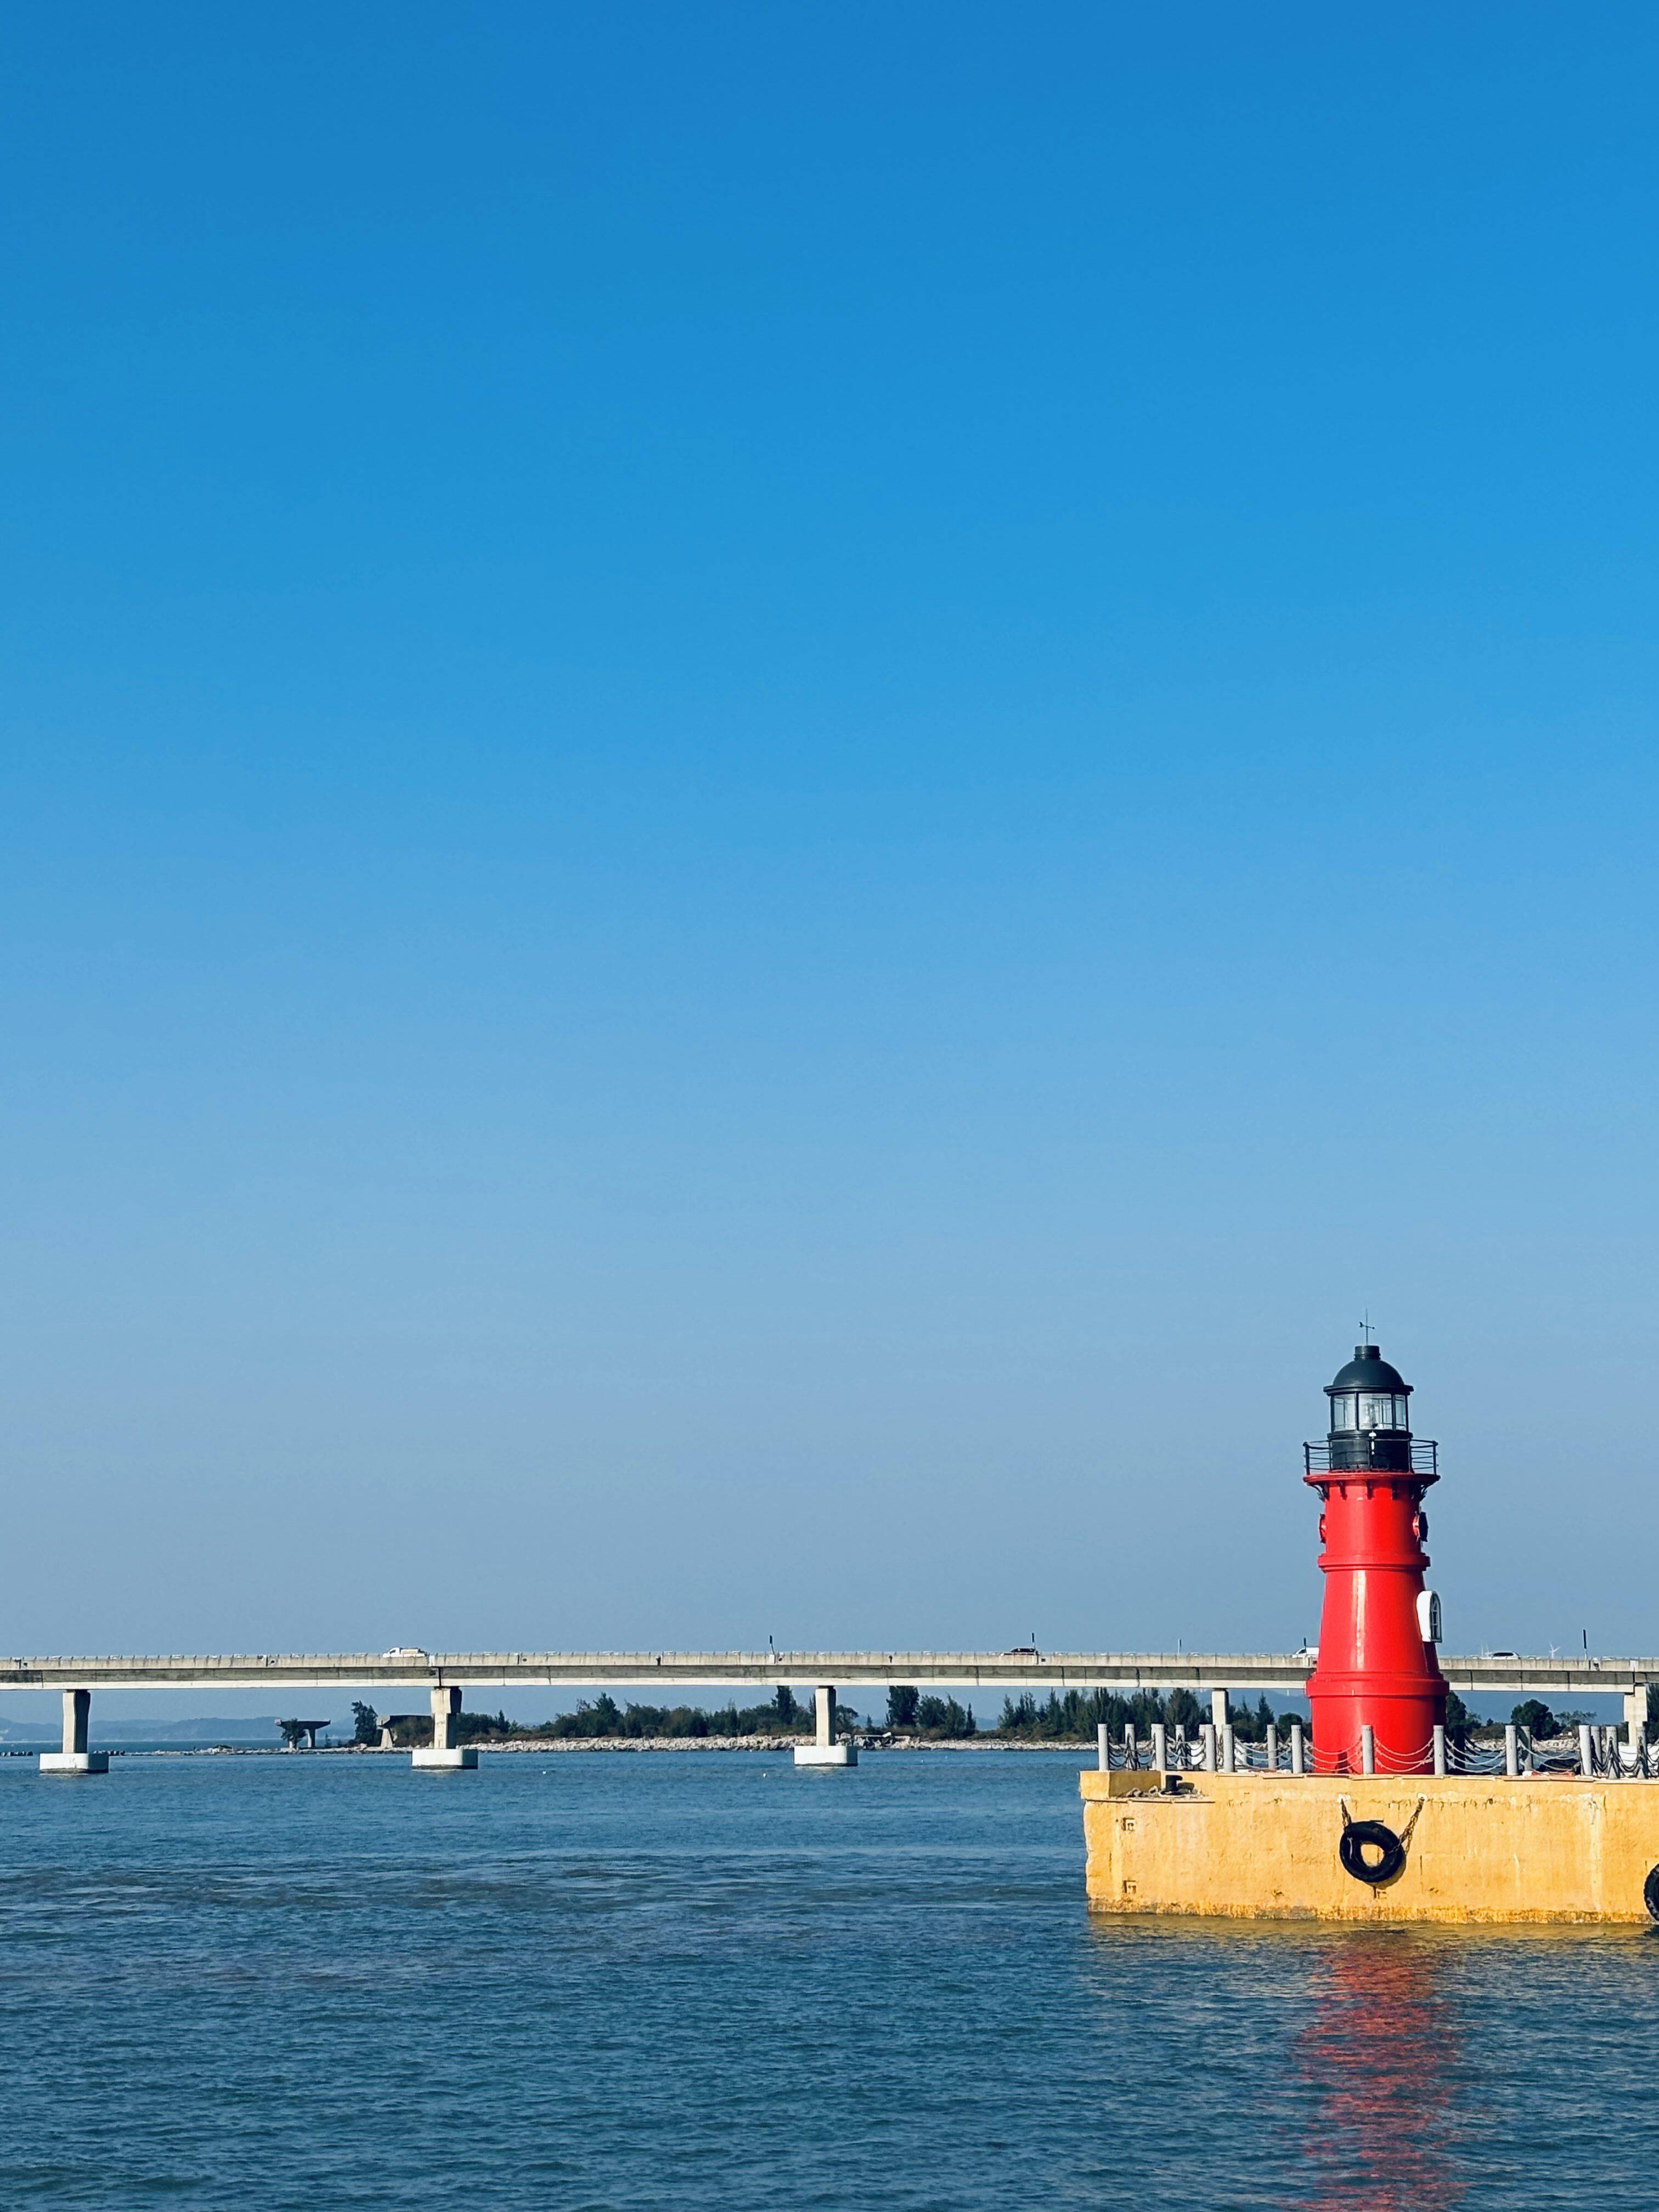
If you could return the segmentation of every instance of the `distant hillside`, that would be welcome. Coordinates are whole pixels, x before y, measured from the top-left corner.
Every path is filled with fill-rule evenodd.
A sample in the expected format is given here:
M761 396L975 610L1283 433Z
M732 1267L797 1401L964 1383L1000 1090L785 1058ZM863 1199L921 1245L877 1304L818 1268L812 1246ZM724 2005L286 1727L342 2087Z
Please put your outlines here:
M106 1719L100 1717L94 1703L92 1734L94 1741L115 1743L129 1741L280 1745L281 1738L276 1717L120 1717ZM54 1743L61 1738L61 1726L57 1723L0 1719L0 1743ZM351 1734L349 1718L333 1732L348 1737Z

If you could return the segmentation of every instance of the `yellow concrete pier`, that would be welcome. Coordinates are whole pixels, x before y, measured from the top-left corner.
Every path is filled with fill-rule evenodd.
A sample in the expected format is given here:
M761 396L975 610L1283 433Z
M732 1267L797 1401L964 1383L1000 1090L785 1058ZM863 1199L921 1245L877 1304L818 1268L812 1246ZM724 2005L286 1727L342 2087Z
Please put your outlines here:
M1085 1771L1082 1775L1089 1906L1100 1912L1325 1919L1364 1923L1650 1922L1644 1887L1659 1862L1659 1782L1491 1777L1311 1777ZM1376 1886L1346 1871L1339 1853L1346 1821L1379 1821L1406 1840L1405 1866L1393 1881Z

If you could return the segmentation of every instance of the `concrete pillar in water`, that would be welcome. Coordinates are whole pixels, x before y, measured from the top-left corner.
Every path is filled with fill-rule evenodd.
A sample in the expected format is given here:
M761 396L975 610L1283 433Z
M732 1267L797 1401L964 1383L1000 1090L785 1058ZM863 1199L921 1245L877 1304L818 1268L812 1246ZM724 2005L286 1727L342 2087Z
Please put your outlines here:
M1169 1769L1168 1734L1165 1723L1159 1722L1152 1724L1152 1760L1153 1770L1166 1772Z
M1376 1744L1374 1729L1369 1724L1364 1724L1361 1729L1362 1773L1369 1776L1376 1774Z
M1505 1725L1504 1738L1505 1773L1510 1778L1519 1778L1518 1727L1512 1723Z
M1291 1770L1292 1774L1299 1776L1305 1773L1305 1750L1304 1734L1300 1719L1292 1719L1290 1732L1290 1746Z
M1433 1771L1436 1776L1444 1778L1447 1773L1446 1731L1443 1724L1437 1723L1434 1729L1433 1741Z
M1214 1687L1211 1691L1212 1711L1212 1724L1218 1733L1228 1724L1229 1712L1228 1690L1224 1687Z
M459 1686L434 1686L430 1692L433 1718L433 1742L430 1747L416 1748L410 1753L413 1767L446 1771L473 1770L477 1767L478 1755L476 1747L457 1745L454 1741L454 1720L461 1707L462 1693Z
M108 1753L90 1751L88 1747L90 1692L81 1687L63 1692L63 1747L60 1753L42 1753L40 1757L40 1771L88 1775L108 1771Z
M835 1687L830 1684L815 1686L815 1742L794 1747L793 1762L798 1766L831 1768L856 1766L857 1747L849 1741L836 1740L835 1729Z

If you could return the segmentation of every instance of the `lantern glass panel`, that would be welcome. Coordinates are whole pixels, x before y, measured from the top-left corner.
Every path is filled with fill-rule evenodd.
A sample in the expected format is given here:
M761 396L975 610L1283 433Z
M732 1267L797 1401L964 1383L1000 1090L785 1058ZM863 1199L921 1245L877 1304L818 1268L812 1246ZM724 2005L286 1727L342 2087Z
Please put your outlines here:
M1359 1397L1359 1426L1363 1429L1389 1429L1404 1425L1395 1419L1395 1405L1401 1403L1392 1394L1376 1393L1360 1393Z
M1353 1429L1356 1425L1356 1400L1352 1394L1334 1395L1330 1400L1330 1427L1333 1431Z

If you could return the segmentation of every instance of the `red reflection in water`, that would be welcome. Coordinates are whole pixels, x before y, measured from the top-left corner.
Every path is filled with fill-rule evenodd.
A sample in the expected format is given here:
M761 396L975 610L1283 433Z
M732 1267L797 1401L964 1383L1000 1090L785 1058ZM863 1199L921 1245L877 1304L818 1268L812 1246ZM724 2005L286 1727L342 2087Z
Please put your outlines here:
M1315 2176L1314 2207L1348 2212L1362 2201L1368 2212L1441 2212L1461 2203L1468 2189L1455 2155L1450 2074L1457 2047L1449 2008L1437 1988L1437 1955L1411 1938L1379 1933L1357 1936L1331 1954L1318 2019L1297 2041L1297 2069L1315 2095L1316 2110L1306 2149Z

